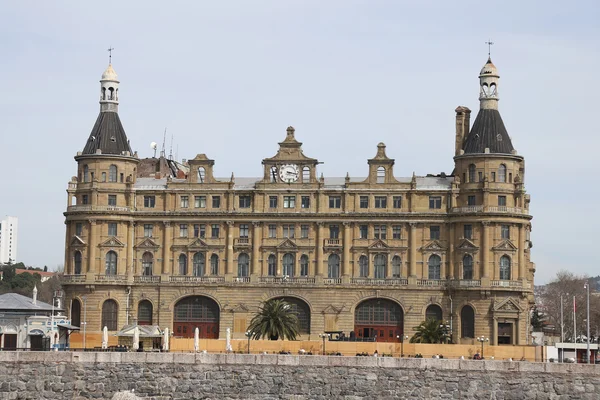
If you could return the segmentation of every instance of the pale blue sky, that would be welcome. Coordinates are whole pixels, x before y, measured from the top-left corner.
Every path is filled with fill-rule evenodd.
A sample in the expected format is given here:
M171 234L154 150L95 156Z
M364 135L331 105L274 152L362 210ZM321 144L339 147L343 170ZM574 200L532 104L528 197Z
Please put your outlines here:
M296 137L303 142L305 154L325 162L320 169L326 176L363 176L380 140L387 144L388 155L396 159L396 176L453 171L454 108L462 104L478 111L478 72L487 59L486 39L493 39L492 58L500 73L500 111L517 151L526 158L526 187L531 196L533 259L537 263L536 283L548 282L559 269L598 275L600 268L590 263L598 222L598 99L600 54L599 1L512 1L492 2L404 1L100 1L1 1L0 21L0 75L3 79L0 100L0 155L5 173L1 180L0 214L19 216L19 261L53 269L64 260L64 216L67 181L77 172L73 156L83 148L98 112L99 78L107 64L107 47L114 46L113 65L120 77L120 115L133 148L144 158L152 155L149 142L161 142L164 128L174 135L179 158L191 158L201 152L216 160L217 176L260 176L262 158L273 156L288 124L296 127ZM338 146L340 139L347 139L345 147Z

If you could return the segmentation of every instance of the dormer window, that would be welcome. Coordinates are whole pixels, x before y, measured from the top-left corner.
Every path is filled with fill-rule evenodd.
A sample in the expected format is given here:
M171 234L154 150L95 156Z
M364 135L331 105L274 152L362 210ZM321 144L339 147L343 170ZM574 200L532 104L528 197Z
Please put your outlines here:
M310 181L310 168L306 166L302 168L302 182L305 183L309 183Z
M377 183L385 183L386 172L384 167L378 167L377 172Z
M110 141L114 143L115 141L116 143L116 138L113 136L111 136L110 139Z
M200 183L204 183L205 181L205 168L203 167L199 167L198 170L198 182Z

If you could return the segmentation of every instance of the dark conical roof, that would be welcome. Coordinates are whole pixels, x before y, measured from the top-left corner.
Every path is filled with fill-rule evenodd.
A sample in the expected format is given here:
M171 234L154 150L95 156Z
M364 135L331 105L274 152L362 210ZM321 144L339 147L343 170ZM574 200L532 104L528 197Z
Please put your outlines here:
M480 109L472 127L464 143L463 148L465 154L470 154L485 153L485 149L488 148L490 153L494 153L511 154L514 149L502 119L498 110L494 109Z
M132 152L126 135L117 112L100 112L98 117L82 153L85 154L95 154L99 148L103 154L121 155L126 151Z

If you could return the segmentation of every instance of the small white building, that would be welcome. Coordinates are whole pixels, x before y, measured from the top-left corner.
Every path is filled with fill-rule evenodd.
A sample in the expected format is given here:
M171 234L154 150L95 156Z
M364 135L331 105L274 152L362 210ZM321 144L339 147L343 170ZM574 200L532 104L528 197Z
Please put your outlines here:
M0 220L0 264L8 263L9 261L14 262L17 260L18 229L18 217L6 216L4 219Z

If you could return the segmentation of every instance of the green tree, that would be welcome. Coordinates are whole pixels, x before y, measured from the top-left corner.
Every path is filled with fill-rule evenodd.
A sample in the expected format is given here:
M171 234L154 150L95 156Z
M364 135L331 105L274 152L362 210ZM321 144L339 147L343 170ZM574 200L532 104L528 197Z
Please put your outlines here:
M540 332L542 331L543 323L543 318L538 309L536 305L532 312L530 322L534 332Z
M423 322L418 326L414 328L416 331L415 335L410 339L410 343L443 343L448 339L448 335L443 327L438 320L431 318Z
M277 340L280 338L291 340L295 340L299 333L299 323L297 315L291 308L289 304L283 300L274 299L263 302L259 309L258 314L254 316L250 323L248 330L250 332L253 339L260 339L267 337L271 340Z

